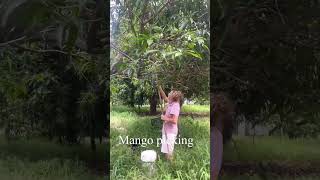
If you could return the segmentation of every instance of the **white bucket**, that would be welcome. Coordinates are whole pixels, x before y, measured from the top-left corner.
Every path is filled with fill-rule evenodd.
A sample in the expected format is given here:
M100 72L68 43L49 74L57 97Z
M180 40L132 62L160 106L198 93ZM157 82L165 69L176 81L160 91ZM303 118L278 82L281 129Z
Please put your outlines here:
M153 150L148 150L141 152L141 154L142 167L145 171L146 173L149 177L154 175L156 171L155 164L155 162L157 158L157 153Z

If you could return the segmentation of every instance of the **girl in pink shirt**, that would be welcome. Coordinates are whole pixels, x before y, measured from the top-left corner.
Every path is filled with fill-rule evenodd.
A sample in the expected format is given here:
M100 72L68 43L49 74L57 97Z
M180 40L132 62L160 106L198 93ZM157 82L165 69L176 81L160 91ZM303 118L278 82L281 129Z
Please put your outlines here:
M166 106L164 114L161 115L161 119L164 121L162 131L162 137L161 152L164 153L167 160L172 160L175 141L178 133L178 128L177 123L178 125L178 119L180 112L180 102L182 99L182 93L179 91L172 91L168 94L168 98L162 89L163 88L159 87L159 91L162 98L168 103Z

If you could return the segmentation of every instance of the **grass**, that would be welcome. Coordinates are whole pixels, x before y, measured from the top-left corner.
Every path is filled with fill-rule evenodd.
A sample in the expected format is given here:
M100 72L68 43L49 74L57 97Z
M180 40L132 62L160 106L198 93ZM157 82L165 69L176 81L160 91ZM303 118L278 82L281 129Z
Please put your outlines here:
M99 175L90 170L87 163L91 158L89 146L82 145L64 146L49 142L45 139L39 138L28 140L18 140L7 142L2 136L0 139L0 179L3 180L85 180L89 179L98 180L106 179L105 175ZM97 157L105 159L106 155L103 145L98 145Z
M265 180L265 179L260 177L257 175L248 175L234 176L226 175L222 177L221 180ZM319 180L319 177L317 176L306 176L304 177L274 177L266 178L269 180L269 179L272 180Z
M183 105L182 108L181 112L190 113L206 113L206 114L210 113L210 105Z
M224 157L225 161L288 161L320 161L320 139L291 139L284 137L276 137L255 137L255 143L253 143L252 137L235 137L236 146L238 151L238 154L232 143L228 144L224 151Z
M112 107L110 124L111 126L111 141L111 161L111 179L193 179L209 179L210 177L209 169L210 165L210 158L209 121L209 117L204 118L200 121L194 121L186 117L180 119L179 129L181 138L193 138L193 147L191 148L187 147L187 145L176 145L175 148L174 161L171 163L166 162L160 152L160 147L157 147L156 143L150 144L146 147L139 147L137 150L133 151L129 145L119 143L119 136L123 137L127 135L130 137L151 138L154 140L161 137L161 133L160 128L153 128L150 121L153 117L149 116L142 116L129 109L125 112L123 107ZM147 149L151 149L156 150L159 155L159 157L155 164L156 168L156 173L152 176L148 176L140 161L140 152Z
M315 167L319 167L320 163L320 139L307 139L303 138L299 139L291 139L284 137L274 137L256 137L253 144L253 137L234 137L236 143L229 143L224 148L224 163L230 163L235 162L245 164L253 164L257 171L258 172L252 171L252 172L240 170L242 174L240 175L230 170L224 173L221 179L224 180L231 180L235 179L240 180L262 180L266 179L285 180L289 180L293 179L298 180L316 180L320 179L319 174L319 168L315 171L318 173L308 173L308 170L315 169ZM278 172L282 173L281 175L270 171L270 167L279 167ZM237 171L242 168L235 166L233 170ZM267 178L262 178L263 175Z
M86 180L90 179L101 180L105 178L99 177L91 174L82 162L76 161L57 159L46 160L34 162L27 160L22 160L14 156L9 156L5 157L1 157L0 164L0 179L5 180Z

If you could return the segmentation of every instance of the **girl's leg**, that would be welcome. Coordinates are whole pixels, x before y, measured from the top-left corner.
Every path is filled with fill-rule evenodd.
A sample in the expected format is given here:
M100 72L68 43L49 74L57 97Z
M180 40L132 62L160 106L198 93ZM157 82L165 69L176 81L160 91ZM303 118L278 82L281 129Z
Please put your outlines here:
M166 153L165 156L168 161L172 161L173 159L173 154L171 153Z
M166 155L169 151L169 149L167 147L167 140L164 129L162 129L162 133L161 148L161 152L165 154L165 157Z
M167 131L166 133L164 127L162 130L162 135L161 148L161 152L165 154L165 158L170 161L173 159L173 153L175 141L177 135L176 134L172 134L172 133L167 134Z
M167 145L168 153L166 155L166 159L170 161L173 159L173 154L176 137L176 134L167 134L167 143L166 141Z

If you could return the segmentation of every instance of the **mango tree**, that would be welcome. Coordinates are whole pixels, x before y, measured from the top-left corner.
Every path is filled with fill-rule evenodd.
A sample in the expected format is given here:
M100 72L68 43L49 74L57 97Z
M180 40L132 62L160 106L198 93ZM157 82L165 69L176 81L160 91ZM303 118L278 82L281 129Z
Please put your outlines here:
M157 97L158 97L155 86L155 81L163 85L166 90L173 88L181 90L187 98L198 96L208 97L209 73L209 52L208 2L206 1L165 1L138 1L114 1L114 18L115 24L121 23L116 28L112 28L117 35L111 42L111 46L113 50L111 61L111 69L113 81L121 81L125 79L128 90L117 91L114 89L113 95L127 94L132 97L125 96L122 98L125 102L129 100L132 106L136 103L143 104L146 99L136 97L148 96L150 107L150 113L156 113ZM193 5L187 4L193 2Z
M9 135L18 128L37 135L47 136L51 139L56 137L60 142L69 144L80 143L82 137L89 136L92 150L96 151L96 143L94 139L106 136L108 119L107 113L108 109L109 73L109 63L106 58L108 52L106 48L108 43L107 21L106 17L107 1L100 0L94 1L89 0L79 1L58 1L14 0L0 2L0 15L1 19L0 33L7 36L0 36L0 75L1 123L7 130Z

